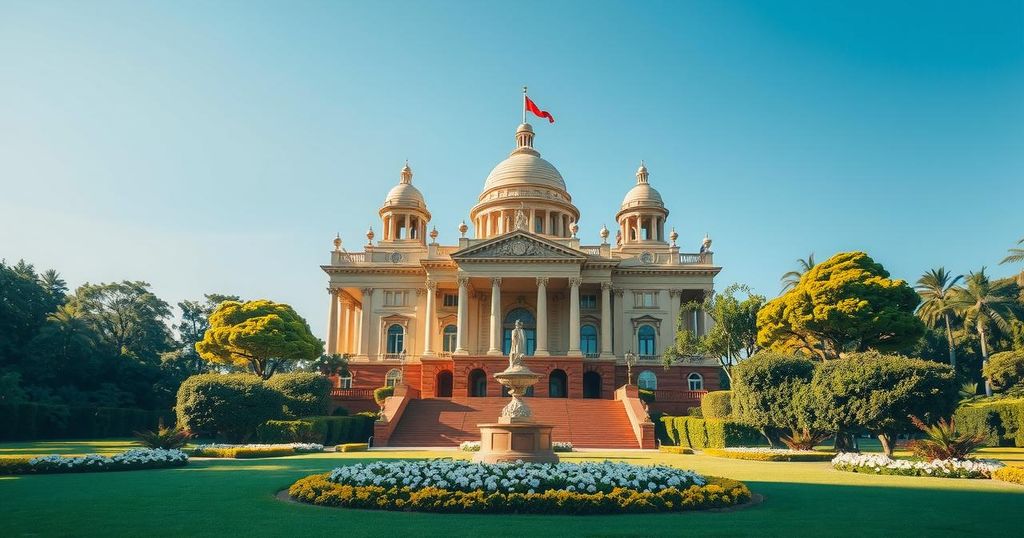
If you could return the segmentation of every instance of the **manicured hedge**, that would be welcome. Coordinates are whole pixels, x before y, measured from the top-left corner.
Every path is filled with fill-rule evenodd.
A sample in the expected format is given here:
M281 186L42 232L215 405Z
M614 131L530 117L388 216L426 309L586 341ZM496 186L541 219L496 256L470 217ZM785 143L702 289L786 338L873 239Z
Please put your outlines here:
M313 422L309 420L269 420L257 428L257 438L262 443L318 442L322 444L324 435L313 428Z
M509 513L565 515L597 515L617 513L643 513L687 511L729 507L751 501L751 493L746 485L739 481L707 476L708 484L683 489L669 488L656 493L619 488L607 494L603 492L587 493L564 490L548 490L541 493L507 493L482 491L465 492L428 486L415 491L409 488L341 485L330 481L327 474L317 474L300 479L289 488L289 495L296 500L317 505L366 509L452 513Z
M694 452L691 448L678 446L667 446L663 445L659 447L659 452L665 453L678 454L693 454Z
M993 478L1018 484L1024 485L1024 468L1011 466L1007 466L996 470L993 474Z
M331 445L356 442L366 442L373 434L373 428L374 418L360 414L351 416L321 416L307 417L296 420L269 420L257 429L257 435L261 443L315 442L326 445Z
M732 391L714 391L708 393L702 398L701 403L702 417L706 419L727 419L731 417L732 413Z
M728 450L716 448L708 448L703 451L703 454L718 457L756 461L775 462L808 462L831 461L834 457L836 453L824 452L796 452L781 450L750 450L746 451L740 450Z
M183 382L178 390L176 411L179 425L201 435L221 436L232 442L246 441L256 431L257 427L269 420L283 418L284 395L269 387L259 376L248 374L202 374L189 377Z
M295 450L291 447L285 446L263 447L253 447L239 446L241 447L219 448L205 448L200 452L194 452L193 455L197 456L215 458L229 458L242 459L263 458L287 456L296 454Z
M346 443L344 444L340 444L336 446L336 451L345 453L350 452L363 452L368 450L368 443Z
M282 394L284 401L284 412L286 416L294 418L309 416L318 416L327 414L331 403L330 394L331 383L326 376L316 373L304 372L277 374L273 376L265 383L268 387Z
M733 446L748 446L760 444L764 438L751 426L732 420L710 419L703 419L692 417L681 417L663 416L660 421L665 425L666 434L673 445L699 449L710 448L723 448Z
M167 412L124 408L67 406L30 403L2 403L0 407L0 440L9 441L19 440L130 437L137 431L156 429L162 419L166 425L174 425L174 416Z
M982 400L961 406L954 415L954 422L958 431L967 433L984 435L989 446L1009 446L1024 447L1024 399L1014 398Z

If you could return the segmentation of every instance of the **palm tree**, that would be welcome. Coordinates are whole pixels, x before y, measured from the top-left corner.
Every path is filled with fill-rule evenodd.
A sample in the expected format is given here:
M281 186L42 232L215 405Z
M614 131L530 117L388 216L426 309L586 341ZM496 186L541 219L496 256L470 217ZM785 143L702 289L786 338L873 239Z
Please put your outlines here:
M942 267L928 271L919 278L915 287L923 302L922 302L916 314L931 328L937 327L940 321L944 322L949 350L950 364L955 370L956 366L955 344L952 329L952 317L956 314L954 296L962 290L955 285L962 279L964 275L958 275L954 277Z
M805 261L805 259L796 259L799 269L795 271L790 271L786 273L781 277L781 281L783 284L782 292L785 292L794 287L798 284L802 276L815 266L814 254L812 252Z
M1017 305L1014 286L1010 280L991 282L983 267L980 271L969 273L965 280L965 286L957 291L953 300L953 308L963 316L965 326L973 326L980 338L983 364L987 364L989 327L993 325L1003 330L1009 330L1010 325L1009 320L1013 318L1016 312ZM991 382L985 380L985 389L987 397L992 395Z
M1024 249L1020 248L1012 248L1008 249L1009 254L999 263L1002 264L1024 262ZM1019 286L1024 287L1024 270L1022 270L1017 279ZM1024 244L1024 237L1017 242L1018 246Z
M70 351L71 347L91 347L94 342L91 328L79 309L71 304L65 304L47 316L48 324L44 326L43 331L53 332L60 344L61 356L65 361L69 360Z
M61 277L59 273L53 269L49 269L40 274L38 278L39 284L46 289L55 300L63 302L68 290L66 282Z

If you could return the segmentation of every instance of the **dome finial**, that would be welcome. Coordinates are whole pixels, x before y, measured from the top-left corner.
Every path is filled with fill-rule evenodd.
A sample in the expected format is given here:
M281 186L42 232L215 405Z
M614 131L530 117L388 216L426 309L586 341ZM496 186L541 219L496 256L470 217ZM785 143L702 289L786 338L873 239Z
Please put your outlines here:
M511 154L524 153L531 153L536 155L540 155L533 147L535 134L532 127L529 123L524 122L518 126L515 137L516 139L516 148Z
M639 184L647 184L649 175L644 161L642 159L640 166L636 172L637 182Z
M375 234L371 225L368 229L366 235L368 243L367 242L368 247L373 245L373 240L375 236Z
M608 238L610 233L607 227L603 224L599 232L599 237L600 235L603 244L608 244Z
M410 169L409 165L407 158L401 172L401 183L406 184L411 184L413 175L411 168Z
M335 251L340 251L341 249L342 241L340 237L340 233L336 233L336 237L333 241Z

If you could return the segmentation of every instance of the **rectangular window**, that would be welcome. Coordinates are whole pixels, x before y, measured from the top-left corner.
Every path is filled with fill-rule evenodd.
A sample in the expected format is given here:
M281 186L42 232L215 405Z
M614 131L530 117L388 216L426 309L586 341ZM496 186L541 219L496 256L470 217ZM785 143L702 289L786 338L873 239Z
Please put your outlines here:
M442 305L445 307L458 307L458 294L452 294L444 293L442 300Z
M634 292L635 302L635 308L657 308L657 300L658 292L650 291Z
M596 309L597 305L597 295L580 295L580 309Z

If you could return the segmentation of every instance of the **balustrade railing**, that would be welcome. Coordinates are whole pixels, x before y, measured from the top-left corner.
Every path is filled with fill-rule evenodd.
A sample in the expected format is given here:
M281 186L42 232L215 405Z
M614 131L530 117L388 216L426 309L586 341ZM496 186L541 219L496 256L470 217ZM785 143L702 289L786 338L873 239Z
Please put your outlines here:
M695 390L697 391L685 390L681 391L677 390L653 390L655 402L669 403L682 402L700 402L708 392L707 390Z
M331 388L330 395L332 398L344 400L373 400L373 395L374 389L353 389Z

